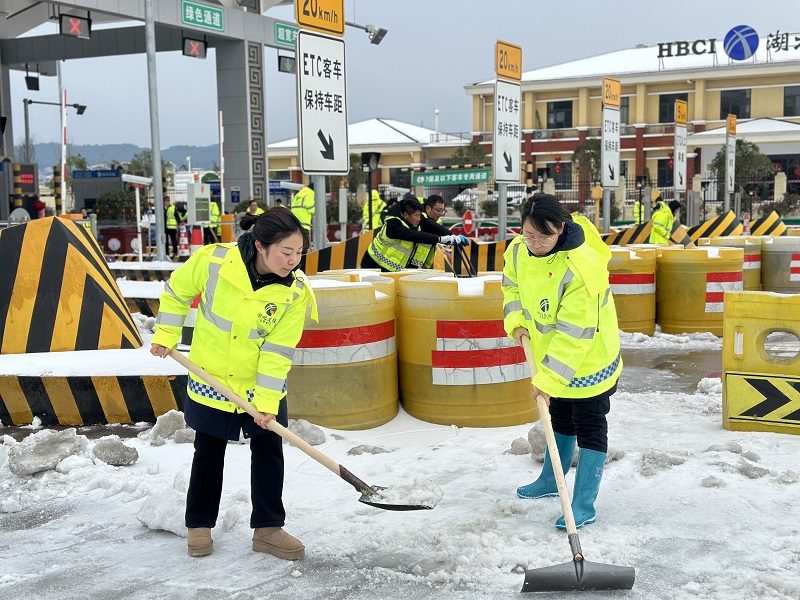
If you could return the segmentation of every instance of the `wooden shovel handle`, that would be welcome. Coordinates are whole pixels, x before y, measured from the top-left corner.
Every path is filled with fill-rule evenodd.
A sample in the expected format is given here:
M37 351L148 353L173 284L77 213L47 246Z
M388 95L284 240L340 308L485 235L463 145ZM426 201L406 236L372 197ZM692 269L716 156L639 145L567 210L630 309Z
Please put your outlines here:
M263 419L264 415L251 404L239 396L234 391L201 368L175 349L170 350L171 357L188 370L256 419ZM340 477L342 477L339 464L315 448L273 419L267 424L267 428L274 432Z
M568 491L548 408L543 396L537 394L536 400L541 420L543 424L547 443L555 476L559 497L561 503L568 534L572 535L577 533L577 528L575 522ZM529 336L521 336L521 342L531 373L532 379L536 374L536 368L531 349Z

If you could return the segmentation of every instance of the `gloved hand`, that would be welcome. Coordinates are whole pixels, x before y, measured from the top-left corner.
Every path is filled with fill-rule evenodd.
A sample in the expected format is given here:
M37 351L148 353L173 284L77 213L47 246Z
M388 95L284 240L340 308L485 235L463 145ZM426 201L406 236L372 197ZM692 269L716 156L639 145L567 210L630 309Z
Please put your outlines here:
M466 236L462 235L460 235L456 237L458 237L460 241L459 240L460 245L464 246L469 245L469 240Z
M454 245L458 245L460 241L459 236L455 235L446 235L441 237L439 243L452 246Z

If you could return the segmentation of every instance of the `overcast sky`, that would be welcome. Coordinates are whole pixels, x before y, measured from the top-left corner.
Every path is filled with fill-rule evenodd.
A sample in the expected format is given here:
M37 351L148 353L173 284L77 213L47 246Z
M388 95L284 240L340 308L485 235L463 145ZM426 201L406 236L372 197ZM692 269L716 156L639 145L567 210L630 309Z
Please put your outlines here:
M538 2L531 0L345 0L346 20L374 24L390 31L379 46L370 44L366 32L348 27L346 36L349 122L355 122L374 117L392 118L433 128L435 107L440 110L439 129L451 133L471 130L471 104L463 89L466 84L493 77L495 40L500 39L522 45L524 71L643 44L714 37L721 40L732 26L744 24L754 27L762 37L777 30L800 31L800 1L773 3L771 9L750 0L674 0L656 3L637 0ZM70 108L68 121L69 139L77 144L130 143L150 147L146 60L144 55L98 59L73 60L64 64L63 75L69 101L89 106L81 117ZM204 145L218 143L214 53L210 51L206 61L184 57L178 53L159 53L157 60L161 146ZM265 49L269 141L296 137L295 76L277 72L277 51ZM22 98L58 101L56 77L42 79L40 92L27 92L22 73L12 71L11 81L15 141L23 138ZM57 107L31 105L31 133L37 142L58 141L59 119ZM293 21L292 7L272 9L268 16ZM35 33L56 33L56 24L47 24Z

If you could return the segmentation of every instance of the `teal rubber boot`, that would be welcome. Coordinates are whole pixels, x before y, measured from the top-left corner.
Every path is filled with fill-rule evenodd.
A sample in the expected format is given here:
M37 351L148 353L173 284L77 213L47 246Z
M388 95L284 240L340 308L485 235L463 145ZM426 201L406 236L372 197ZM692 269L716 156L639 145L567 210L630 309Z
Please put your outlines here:
M549 449L545 451L544 463L539 478L531 484L517 488L517 495L519 498L532 499L550 496L557 496L558 492L549 451ZM576 436L566 436L555 433L555 438L563 471L565 475L570 469L577 440Z
M571 504L576 526L577 527L594 522L596 517L594 504L597 497L604 468L607 453L581 448L579 454L573 497ZM560 529L566 529L564 517L562 515L556 522L556 527Z

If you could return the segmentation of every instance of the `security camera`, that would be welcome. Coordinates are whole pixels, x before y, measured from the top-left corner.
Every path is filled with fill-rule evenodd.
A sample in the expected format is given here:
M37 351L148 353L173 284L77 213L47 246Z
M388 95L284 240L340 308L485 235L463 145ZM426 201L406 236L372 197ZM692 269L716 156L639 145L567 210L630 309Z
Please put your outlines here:
M127 174L123 174L121 177L123 182L136 184L139 185L144 185L148 186L152 184L152 177L145 177Z

